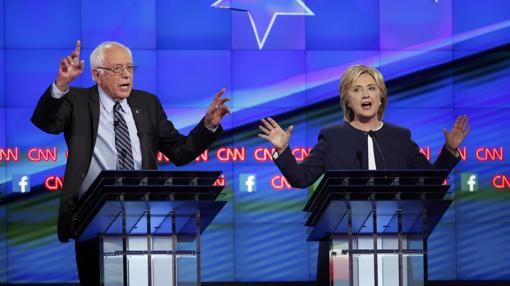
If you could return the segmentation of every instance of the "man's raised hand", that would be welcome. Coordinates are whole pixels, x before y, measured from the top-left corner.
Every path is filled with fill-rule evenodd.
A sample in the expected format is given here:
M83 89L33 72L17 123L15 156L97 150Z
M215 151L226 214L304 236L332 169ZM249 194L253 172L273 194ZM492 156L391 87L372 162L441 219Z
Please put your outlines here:
M224 104L230 100L229 98L222 98L221 96L224 94L225 90L223 87L215 96L205 116L205 124L207 128L213 129L218 126L225 115L230 113L230 108Z
M80 54L81 44L78 39L76 43L75 49L70 55L64 58L60 61L57 79L55 83L57 87L60 91L66 91L68 88L70 83L80 75L82 74L84 67L84 60L80 60Z

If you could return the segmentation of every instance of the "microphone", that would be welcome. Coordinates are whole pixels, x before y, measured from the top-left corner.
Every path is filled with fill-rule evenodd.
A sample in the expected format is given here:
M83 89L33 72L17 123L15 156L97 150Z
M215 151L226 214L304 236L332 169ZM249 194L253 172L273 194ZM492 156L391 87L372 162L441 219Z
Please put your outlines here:
M384 155L377 141L376 137L377 137L375 132L371 130L369 132L368 130L368 135L371 137L377 148L382 158L382 159L384 170L387 170L385 159Z
M362 152L358 150L356 153L356 157L359 162L360 170L364 169L363 168L362 166L363 158L363 154Z
M113 124L113 125L115 129L118 125L119 123L119 120L118 119L114 119Z

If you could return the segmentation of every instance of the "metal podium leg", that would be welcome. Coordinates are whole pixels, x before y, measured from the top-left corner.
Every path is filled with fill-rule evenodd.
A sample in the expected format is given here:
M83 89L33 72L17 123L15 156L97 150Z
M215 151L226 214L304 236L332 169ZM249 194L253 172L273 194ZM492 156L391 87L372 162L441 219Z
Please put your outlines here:
M122 228L122 239L123 259L123 285L126 286L128 285L128 272L127 253L127 241L126 220L126 212L125 207L123 201L124 200L123 195L120 196L121 204Z
M377 211L375 207L372 209L373 229L373 240L374 260L374 286L378 286L378 258L377 249L378 251L377 242Z
M99 239L100 258L100 286L104 286L105 284L105 266L104 243L104 237L102 234Z
M428 245L427 241L428 237L428 209L424 208L422 211L423 229L423 259L424 279L424 285L428 285Z
M177 245L176 224L176 211L172 209L171 216L171 224L172 230L171 228L172 234L172 276L173 286L177 286L177 254L176 256L177 249Z
M201 220L200 210L197 210L196 213L196 269L196 281L197 281L196 285L199 286L201 285L201 258L201 254L200 227L200 218Z
M152 286L152 247L151 226L151 212L150 208L148 195L146 195L147 208L146 209L146 219L147 229L146 233L147 243L147 253L148 273L148 286Z
M402 210L398 208L397 213L398 233L397 232L398 242L398 264L399 282L399 286L403 286L404 281L403 276L403 255L402 250L403 252L402 241Z
M347 211L348 219L348 242L349 270L349 286L354 286L354 279L353 258L353 245L352 224L352 209L349 207Z

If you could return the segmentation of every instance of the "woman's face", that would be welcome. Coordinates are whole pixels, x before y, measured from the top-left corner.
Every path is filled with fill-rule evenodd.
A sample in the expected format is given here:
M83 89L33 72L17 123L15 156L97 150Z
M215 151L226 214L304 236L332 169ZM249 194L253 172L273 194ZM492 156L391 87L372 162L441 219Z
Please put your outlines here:
M378 120L377 115L378 110L381 104L381 92L374 79L371 75L364 73L355 80L349 90L347 98L348 102L347 103L348 107L352 109L354 113L354 120L357 121L365 122L373 120Z

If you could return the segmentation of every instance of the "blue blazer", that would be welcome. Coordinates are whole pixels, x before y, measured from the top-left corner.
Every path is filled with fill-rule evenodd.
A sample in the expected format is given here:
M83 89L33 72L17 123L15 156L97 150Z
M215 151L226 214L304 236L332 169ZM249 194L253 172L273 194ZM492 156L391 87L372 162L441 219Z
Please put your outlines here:
M312 184L327 170L368 170L368 133L355 128L345 121L344 123L325 128L320 131L318 142L313 148L309 156L301 164L297 163L289 148L282 152L274 162L291 185L297 188L305 188ZM434 163L430 163L424 155L419 152L419 147L411 138L411 132L407 129L385 122L378 131L374 131L375 138L381 150L380 153L374 141L374 152L377 169L384 170L423 169L445 169L452 170L459 160L443 147L441 153Z
M305 188L312 184L327 170L352 170L359 169L364 170L368 169L368 133L354 128L349 123L345 122L321 130L316 144L307 158L301 164L297 163L289 148L282 152L274 162L291 185L297 188ZM419 152L419 147L411 138L411 132L407 129L385 122L382 128L374 132L375 138L381 150L380 153L374 141L374 153L377 169L395 170L412 169L446 169L451 171L460 160L443 147L439 156L433 164L429 162L425 156ZM317 285L329 285L329 241L320 241L319 248L317 270Z

